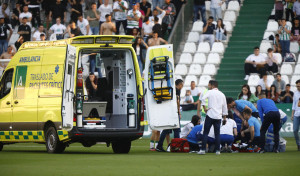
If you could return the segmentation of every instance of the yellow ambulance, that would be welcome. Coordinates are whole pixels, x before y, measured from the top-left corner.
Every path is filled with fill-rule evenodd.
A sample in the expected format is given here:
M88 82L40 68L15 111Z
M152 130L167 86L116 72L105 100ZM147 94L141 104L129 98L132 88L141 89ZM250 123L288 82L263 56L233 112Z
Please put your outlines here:
M82 36L58 41L30 42L24 43L5 69L0 82L0 152L4 145L22 142L28 142L45 143L48 153L62 153L70 143L79 142L85 147L89 147L99 142L106 142L108 147L111 143L114 153L129 153L131 146L131 141L140 138L144 132L143 91L142 80L139 71L138 61L132 46L132 36L117 36Z

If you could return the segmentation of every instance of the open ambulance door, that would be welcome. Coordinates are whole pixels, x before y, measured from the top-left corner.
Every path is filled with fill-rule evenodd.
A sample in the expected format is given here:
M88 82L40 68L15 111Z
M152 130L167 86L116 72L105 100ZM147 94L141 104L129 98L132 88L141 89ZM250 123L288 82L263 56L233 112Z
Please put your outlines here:
M72 130L73 126L74 103L74 92L75 72L75 67L76 51L76 47L69 45L68 44L67 48L65 65L64 82L63 90L62 105L62 115L63 129L68 131Z
M149 47L147 51L145 63L144 78L144 89L146 109L147 117L149 126L153 130L174 129L180 127L179 123L179 119L177 111L176 88L175 89L174 70L173 45L163 45L157 46Z

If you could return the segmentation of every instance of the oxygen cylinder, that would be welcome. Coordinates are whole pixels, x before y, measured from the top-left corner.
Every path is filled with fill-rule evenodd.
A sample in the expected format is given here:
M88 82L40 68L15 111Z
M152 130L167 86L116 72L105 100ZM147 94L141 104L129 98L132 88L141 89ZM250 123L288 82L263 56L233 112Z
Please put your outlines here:
M76 101L77 99L76 103L77 107L76 105L77 119L77 127L82 127L82 97L81 93L78 93L76 97Z
M80 68L78 69L77 82L77 86L78 88L82 88L83 86L83 72L82 68Z

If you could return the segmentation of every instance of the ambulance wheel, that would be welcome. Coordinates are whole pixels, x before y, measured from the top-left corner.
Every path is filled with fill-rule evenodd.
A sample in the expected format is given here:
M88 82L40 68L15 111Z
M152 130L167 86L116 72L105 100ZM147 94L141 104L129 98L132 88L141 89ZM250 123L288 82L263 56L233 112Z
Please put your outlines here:
M0 151L2 151L3 147L3 143L0 142Z
M129 152L131 148L131 141L121 141L119 142L112 142L112 148L114 152L114 153L118 154L125 153L129 153Z
M46 132L46 146L48 153L61 153L65 150L66 146L65 144L60 141L56 131L54 127L49 127Z

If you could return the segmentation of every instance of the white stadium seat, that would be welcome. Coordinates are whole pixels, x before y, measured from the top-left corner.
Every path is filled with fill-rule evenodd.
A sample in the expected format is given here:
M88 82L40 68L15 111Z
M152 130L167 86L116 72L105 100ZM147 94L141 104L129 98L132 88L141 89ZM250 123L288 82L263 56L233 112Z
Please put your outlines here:
M282 64L280 72L282 75L292 75L293 71L292 65L290 64Z
M212 46L211 52L214 53L218 53L223 54L224 52L224 46L222 42L214 42Z
M192 55L189 53L182 53L179 60L179 64L188 64L188 65L192 63Z
M215 65L211 64L207 64L204 66L203 73L201 74L206 75L215 75L216 73L216 69Z
M210 64L220 64L221 60L219 54L217 53L210 53L208 56L207 63Z
M200 75L202 71L202 69L200 65L198 64L192 64L190 67L188 75Z
M267 31L264 33L263 40L269 40L269 37L272 35L274 38L275 40L275 36L274 32L268 31Z
M226 21L235 22L236 20L236 15L234 11L226 11L224 15L224 21Z
M270 42L261 42L260 47L260 52L263 53L267 53L267 51L270 47L271 49L272 47Z
M226 30L226 32L231 33L233 30L232 23L229 21L225 21L223 22Z
M286 21L286 25L290 27L291 29L293 27L292 23L290 21Z
M196 21L193 23L192 32L202 32L203 31L203 27L204 23L201 21Z
M178 64L177 66L176 64L175 70L175 74L178 75L186 75L187 73L187 66L183 64Z
M295 70L294 75L300 75L300 64L298 64L295 66Z
M184 47L184 48L183 52L190 53L195 53L196 51L196 47L195 43L186 43Z
M297 64L300 64L300 55L299 53Z
M297 90L296 86L291 86L291 89L289 89L293 92L297 91Z
M254 94L256 91L256 87L252 86L250 88L251 93Z
M291 84L290 82L291 86L295 86L296 85L296 81L300 79L300 75L293 75L291 79Z
M190 89L190 87L182 87L180 96L181 98L185 97L186 93L187 92L185 91Z
M197 77L194 75L188 75L187 77L186 75L184 86L190 86L191 85L191 81L195 81L196 85L197 85Z
M204 53L209 53L210 51L210 46L208 42L203 42L199 43L199 44L197 52Z
M200 64L204 65L206 62L206 55L203 53L196 53L194 56L193 64Z
M290 52L293 53L298 53L299 49L299 45L298 42L291 42L290 45Z
M287 75L282 75L281 78L284 82L285 81L286 84L290 83L289 79Z
M226 9L226 3L223 3L221 7L222 11L225 11Z
M269 21L267 25L267 27L266 31L268 31L277 32L278 28L279 27L277 22L275 21Z
M198 43L199 41L199 33L197 32L190 32L188 36L187 42L193 42Z
M260 79L260 77L259 76L255 74L256 75L250 75L249 79L248 80L248 85L251 86L255 86L256 87L257 86Z
M230 10L235 11L237 12L240 11L240 6L238 2L239 1L230 1L228 5L228 9L226 10Z
M211 76L207 75L202 75L199 80L199 82L198 86L208 86L209 81L212 79Z
M174 79L177 80L178 79L182 79L183 80L182 76L180 75L174 75Z
M277 61L279 65L280 64L282 63L282 55L279 53L273 53L273 55Z
M267 80L273 83L275 79L273 75L268 75L267 78Z

